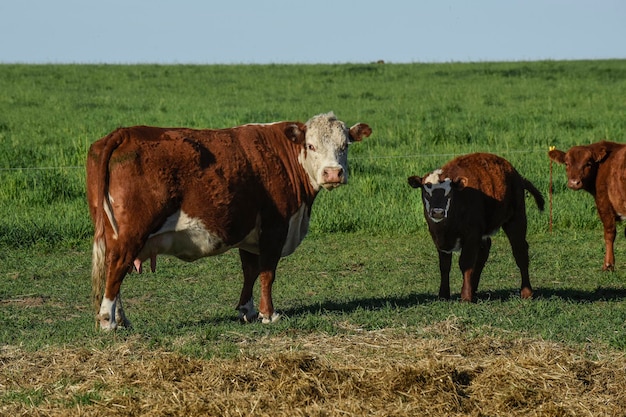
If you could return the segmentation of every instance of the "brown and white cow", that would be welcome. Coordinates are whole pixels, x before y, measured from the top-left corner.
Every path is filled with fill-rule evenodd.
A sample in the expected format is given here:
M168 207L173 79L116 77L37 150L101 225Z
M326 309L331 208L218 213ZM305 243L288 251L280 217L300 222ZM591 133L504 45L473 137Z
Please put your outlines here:
M566 185L573 190L584 190L588 192L594 197L597 211L604 228L605 252L603 270L614 270L614 243L616 235L616 222L626 218L626 145L607 141L601 141L588 145L574 146L566 152L555 149L549 151L549 157L554 161L565 165L568 180Z
M260 274L261 290L258 318L266 323L278 319L273 306L271 291L279 259L292 253L307 233L313 200L322 188L330 190L348 181L347 162L348 144L372 134L368 124L357 123L349 129L331 113L314 116L308 122L281 122L270 124L251 124L220 130L203 130L139 126L118 129L91 145L87 160L87 194L91 217L95 225L92 267L92 295L102 329L115 329L118 325L129 325L122 307L120 287L125 276L134 267L140 272L142 262L150 258L153 271L157 254L169 254L188 262L238 247L245 281L238 305L241 319L249 321L258 317L253 300L253 285Z
M459 266L463 275L461 300L472 301L477 290L480 278L491 247L491 236L502 228L509 239L514 257L522 275L521 298L529 298L533 295L529 277L529 267L528 244L526 239L527 225L524 190L528 190L533 196L540 210L545 206L543 197L533 184L521 176L509 162L495 154L475 153L456 158L423 177L412 176L407 179L412 188L421 188L424 212L431 236L438 251L441 279L438 297L450 299L449 277L453 252L460 250Z

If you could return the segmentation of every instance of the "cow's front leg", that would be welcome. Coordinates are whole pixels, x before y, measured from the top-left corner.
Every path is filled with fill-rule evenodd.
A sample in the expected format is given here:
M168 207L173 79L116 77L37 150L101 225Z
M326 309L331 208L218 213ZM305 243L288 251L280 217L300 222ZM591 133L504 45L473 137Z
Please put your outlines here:
M450 298L450 291L449 278L451 267L452 257L452 253L446 252L438 251L439 258L440 282L439 297L446 300Z
M604 222L604 229L605 251L604 264L602 270L605 271L614 271L615 258L614 257L614 243L616 236L616 228L615 221L610 222Z
M269 323L277 321L279 319L280 315L274 311L272 296L272 287L275 277L276 268L280 258L280 255L266 255L261 257L261 261L260 266L261 270L260 275L260 288L259 317L263 323Z
M475 266L471 278L471 286L473 294L477 292L480 280L480 278L486 262L489 256L491 245L492 243L490 237L485 237L487 238L482 239Z
M474 296L473 285L472 279L474 275L475 267L478 253L478 249L480 246L480 242L473 243L473 242L463 247L459 259L459 267L463 276L463 280L461 292L461 300L471 302Z
M239 252L244 278L244 282L237 308L239 312L239 319L245 322L251 322L257 319L258 313L254 307L253 292L253 288L260 271L259 264L259 256L257 255L240 249Z
M275 312L273 304L271 290L272 292L272 286L275 276L275 271L270 270L268 271L262 271L260 275L261 291L261 296L259 306L259 313L258 315L264 324L275 322L280 318L279 314Z

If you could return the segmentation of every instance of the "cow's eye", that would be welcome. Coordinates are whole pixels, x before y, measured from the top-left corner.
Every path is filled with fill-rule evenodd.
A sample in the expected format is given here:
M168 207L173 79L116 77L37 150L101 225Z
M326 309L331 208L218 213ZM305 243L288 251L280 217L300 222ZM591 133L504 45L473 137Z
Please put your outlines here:
M432 189L432 185L431 183L427 183L423 185L425 186L424 187L429 190Z
M315 146L311 144L307 144L307 149L314 152L316 150Z

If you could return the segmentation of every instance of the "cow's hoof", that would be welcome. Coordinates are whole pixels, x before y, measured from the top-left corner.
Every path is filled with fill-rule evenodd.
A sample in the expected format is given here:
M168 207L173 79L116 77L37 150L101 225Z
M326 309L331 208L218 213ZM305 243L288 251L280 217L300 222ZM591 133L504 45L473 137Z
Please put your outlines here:
M273 323L279 320L281 315L275 312L269 317L267 316L262 313L259 313L258 317L262 320L262 323L265 324Z
M605 271L613 272L614 270L614 265L612 264L608 264L608 263L603 266L602 270Z
M523 299L528 299L532 298L533 294L533 292L531 289L527 288L523 288L520 293L520 297Z
M116 330L117 328L117 323L115 320L111 320L109 314L106 314L102 315L98 314L97 317L97 321L100 325L100 329L107 331L112 330Z
M249 300L246 304L238 307L239 313L239 320L245 323L250 323L256 320L258 316L258 313L254 307L253 300Z
M241 312L240 311L239 318L243 323L250 323L256 321L258 317L258 313L254 312L255 313Z

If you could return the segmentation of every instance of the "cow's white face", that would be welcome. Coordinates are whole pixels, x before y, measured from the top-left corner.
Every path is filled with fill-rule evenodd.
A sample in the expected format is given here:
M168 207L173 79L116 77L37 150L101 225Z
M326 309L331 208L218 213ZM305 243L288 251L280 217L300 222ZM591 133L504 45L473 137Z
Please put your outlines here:
M299 161L309 176L313 186L316 190L321 187L332 189L346 183L348 179L348 170L347 161L348 145L351 141L350 131L346 128L345 124L337 119L334 114L332 112L313 117L306 124L306 132L304 148L299 157Z
M453 180L444 176L442 169L438 169L422 178L417 176L409 177L409 184L414 188L422 188L422 198L424 206L424 212L428 220L437 223L447 219L454 195L453 190L461 190L467 185L467 178L463 177L459 177Z
M442 174L442 170L435 170L423 179L422 196L424 204L425 212L433 222L439 222L447 218L450 206L452 195L452 180L449 178L441 178Z

